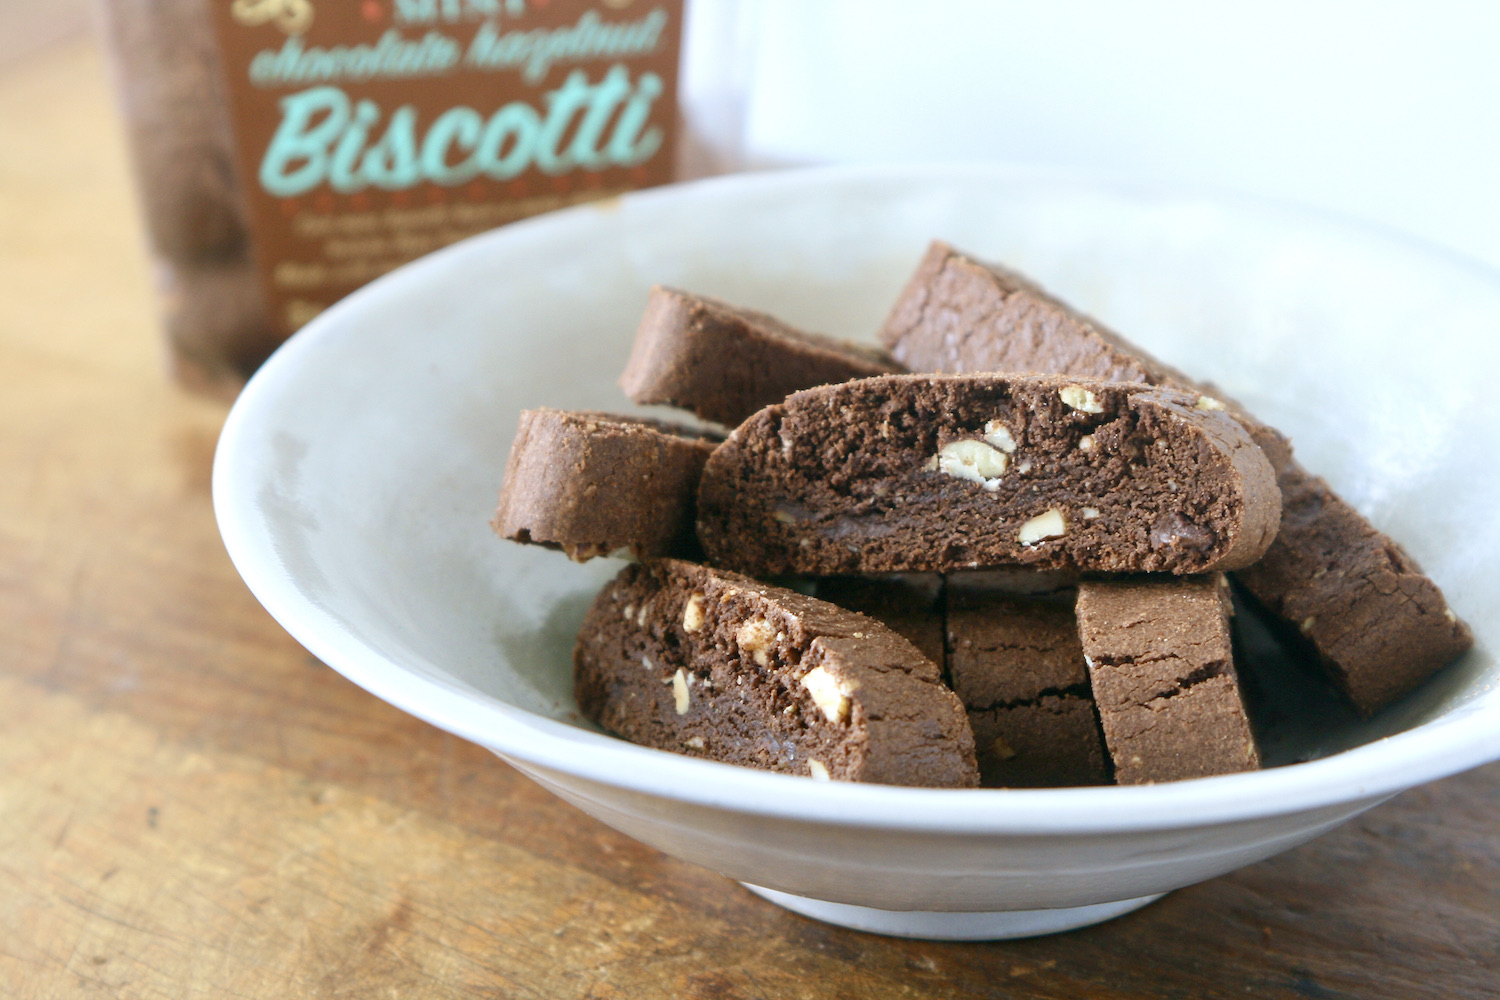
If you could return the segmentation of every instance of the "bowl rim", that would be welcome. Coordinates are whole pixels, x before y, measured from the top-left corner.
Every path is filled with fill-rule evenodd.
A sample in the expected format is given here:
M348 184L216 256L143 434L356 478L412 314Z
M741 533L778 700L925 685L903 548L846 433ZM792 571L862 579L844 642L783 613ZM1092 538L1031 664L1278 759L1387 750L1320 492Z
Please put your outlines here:
M279 624L311 653L354 683L404 711L520 764L691 806L828 825L965 834L1094 834L1242 822L1329 807L1362 805L1500 758L1500 727L1485 718L1482 696L1420 726L1317 760L1253 772L1151 785L1032 789L935 789L813 781L646 748L539 715L442 678L417 673L364 644L336 618L302 593L277 554L270 521L253 499L259 493L252 455L284 392L296 391L307 357L351 335L356 325L345 322L389 296L399 297L451 261L579 225L598 207L588 203L479 234L396 269L332 306L288 340L251 379L225 419L211 473L213 506L229 557L253 594ZM1005 183L1060 183L1107 193L1212 203L1273 214L1377 240L1470 272L1500 288L1500 274L1462 254L1333 213L1240 194L1114 177L1093 172L985 164L885 164L825 166L725 176L630 193L622 199L637 210L684 200L715 200L854 183L934 184L990 178Z

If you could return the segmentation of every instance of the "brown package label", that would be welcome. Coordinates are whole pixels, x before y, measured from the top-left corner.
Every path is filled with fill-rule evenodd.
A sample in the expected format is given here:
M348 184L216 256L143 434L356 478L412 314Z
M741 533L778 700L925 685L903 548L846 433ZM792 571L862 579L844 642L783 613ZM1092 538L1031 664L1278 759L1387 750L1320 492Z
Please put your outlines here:
M273 322L284 337L345 294L398 265L470 235L528 215L671 180L684 0L208 0L213 6L258 265Z

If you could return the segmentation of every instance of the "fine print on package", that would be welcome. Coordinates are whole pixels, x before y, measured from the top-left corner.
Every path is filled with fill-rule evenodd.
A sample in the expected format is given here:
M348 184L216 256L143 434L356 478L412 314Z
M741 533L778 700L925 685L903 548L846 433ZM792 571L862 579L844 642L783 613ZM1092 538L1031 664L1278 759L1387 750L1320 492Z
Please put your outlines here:
M684 0L106 0L105 11L160 289L174 371L190 385L232 393L276 346L333 302L396 266L475 233L537 213L672 180L677 141L677 89Z

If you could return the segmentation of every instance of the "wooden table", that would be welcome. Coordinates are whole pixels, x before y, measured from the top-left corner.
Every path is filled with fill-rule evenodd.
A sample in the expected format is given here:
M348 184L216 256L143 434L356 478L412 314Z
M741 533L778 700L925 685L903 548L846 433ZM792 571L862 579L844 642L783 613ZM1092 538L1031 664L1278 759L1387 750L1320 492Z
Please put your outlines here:
M1496 997L1500 988L1500 767L1490 767L1408 793L1312 844L1169 898L1108 925L1037 941L955 945L891 940L824 926L781 911L720 877L631 842L549 795L488 754L382 704L317 662L263 613L225 558L210 509L209 466L224 406L185 395L162 377L149 281L112 105L97 52L79 40L0 71L0 997L733 997Z

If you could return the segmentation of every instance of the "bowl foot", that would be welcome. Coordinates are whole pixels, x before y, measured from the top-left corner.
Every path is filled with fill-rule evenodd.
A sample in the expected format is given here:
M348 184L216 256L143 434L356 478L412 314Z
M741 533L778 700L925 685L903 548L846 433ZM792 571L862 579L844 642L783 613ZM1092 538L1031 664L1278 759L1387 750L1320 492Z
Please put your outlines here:
M1111 902L1067 908L984 912L941 912L888 910L824 901L742 883L746 888L769 901L805 916L844 927L891 936L936 940L1004 940L1053 934L1100 923L1136 910L1160 898L1164 893Z

